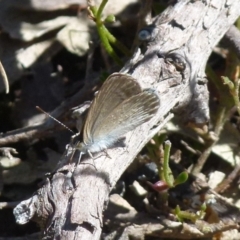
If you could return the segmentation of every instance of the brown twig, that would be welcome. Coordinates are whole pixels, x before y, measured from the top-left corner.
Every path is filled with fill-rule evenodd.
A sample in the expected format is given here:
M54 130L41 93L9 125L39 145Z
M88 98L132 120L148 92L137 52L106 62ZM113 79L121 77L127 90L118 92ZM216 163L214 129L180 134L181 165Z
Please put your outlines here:
M222 107L217 117L217 119L214 130L215 140L210 138L211 139L207 145L207 146L201 155L198 159L196 164L195 165L192 170L192 174L196 175L201 172L202 169L212 150L213 146L217 143L218 139L223 127L226 120L226 108L224 107Z
M238 164L234 169L228 176L228 177L221 182L214 190L219 193L222 193L226 191L230 186L233 181L238 177L239 177L240 168L240 164Z

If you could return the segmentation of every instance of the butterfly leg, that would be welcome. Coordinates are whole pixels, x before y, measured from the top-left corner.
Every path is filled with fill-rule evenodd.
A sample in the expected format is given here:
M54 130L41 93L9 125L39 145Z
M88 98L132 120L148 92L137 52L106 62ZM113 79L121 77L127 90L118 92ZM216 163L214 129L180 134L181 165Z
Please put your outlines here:
M84 153L80 151L79 157L78 160L77 165L79 165L83 154Z
M68 144L68 149L66 150L68 150L70 146L72 149L71 148L72 152L71 155L69 159L68 163L71 163L74 155L76 151L76 148L74 147L72 147L72 145L69 146Z
M80 164L89 164L92 165L97 171L97 169L94 163L94 158L92 154L90 154L92 153L88 151L88 153L93 161L93 164L89 163L85 163L83 162ZM81 161L82 155L84 154L81 150L80 152L77 164L75 166L76 168L78 164L79 165Z
M96 170L97 170L96 166L94 162L94 158L91 152L89 150L87 151L93 162L92 166L93 165L95 169Z
M108 158L112 159L110 155L108 154L106 150L103 150L103 151Z

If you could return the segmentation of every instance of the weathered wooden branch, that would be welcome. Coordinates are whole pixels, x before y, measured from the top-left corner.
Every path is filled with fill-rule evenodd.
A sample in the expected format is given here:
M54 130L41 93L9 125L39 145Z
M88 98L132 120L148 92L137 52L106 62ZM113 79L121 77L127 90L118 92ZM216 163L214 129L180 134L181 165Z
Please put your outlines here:
M137 79L143 88L153 88L159 92L161 103L159 112L152 120L126 135L125 146L108 149L107 153L111 158L104 154L97 154L98 158L94 160L97 171L92 164L92 160L87 157L75 170L71 176L74 163L68 164L70 151L63 156L55 173L48 177L43 187L30 199L19 204L14 211L17 221L22 224L32 219L42 224L44 231L44 236L50 239L100 239L103 213L108 201L109 193L119 178L131 163L135 157L144 146L163 126L170 117L170 111L180 116L183 122L192 122L198 125L205 124L209 119L207 82L205 75L206 62L214 47L240 15L240 1L236 0L228 1L221 0L213 1L196 1L182 0L171 6L153 21L152 25L146 28L149 34L144 50L138 49L133 57L125 66L122 71ZM74 162L78 157L76 153ZM182 234L180 229L177 234Z

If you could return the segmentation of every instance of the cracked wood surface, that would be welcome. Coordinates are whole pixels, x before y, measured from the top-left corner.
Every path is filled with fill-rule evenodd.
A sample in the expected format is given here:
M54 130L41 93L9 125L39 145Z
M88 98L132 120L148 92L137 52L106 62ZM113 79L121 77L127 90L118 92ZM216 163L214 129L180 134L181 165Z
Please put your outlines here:
M64 239L99 239L101 234L103 212L107 204L111 189L139 152L145 145L163 126L170 119L172 111L185 122L192 122L198 125L204 124L209 119L207 82L205 78L205 68L208 58L214 47L240 15L240 2L236 0L232 1L217 0L213 1L180 1L174 5L169 6L161 15L153 19L152 25L147 28L151 36L141 50L137 50L132 58L127 63L121 71L131 75L138 80L143 89L148 88L153 88L159 93L161 103L159 111L154 118L126 135L125 146L108 149L107 153L111 158L103 153L95 154L94 163L97 170L91 165L93 160L86 156L82 162L72 174L68 174L73 170L73 164L66 164L71 154L66 152L60 161L58 168L46 181L33 198L27 200L19 204L14 211L18 222L26 222L33 218L44 226L44 236L53 239L59 238ZM74 160L78 160L78 154L75 154Z

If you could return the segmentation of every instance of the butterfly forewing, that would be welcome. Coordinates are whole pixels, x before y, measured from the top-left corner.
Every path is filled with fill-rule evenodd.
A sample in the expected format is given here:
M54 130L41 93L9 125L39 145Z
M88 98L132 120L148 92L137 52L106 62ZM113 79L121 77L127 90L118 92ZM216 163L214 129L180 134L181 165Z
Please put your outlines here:
M160 102L159 98L156 94L151 91L145 91L140 93L125 100L109 114L105 122L100 126L96 130L93 135L94 142L99 142L109 143L109 146L122 136L128 132L133 130L137 127L151 119L155 115L159 108Z
M110 124L107 120L114 110L124 101L130 98L135 95L139 94L142 91L140 86L135 79L130 76L124 74L116 73L109 76L97 94L97 95L93 101L89 110L87 118L85 123L83 135L83 140L85 144L90 144L94 141L95 132L99 132L99 128L103 125Z

